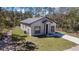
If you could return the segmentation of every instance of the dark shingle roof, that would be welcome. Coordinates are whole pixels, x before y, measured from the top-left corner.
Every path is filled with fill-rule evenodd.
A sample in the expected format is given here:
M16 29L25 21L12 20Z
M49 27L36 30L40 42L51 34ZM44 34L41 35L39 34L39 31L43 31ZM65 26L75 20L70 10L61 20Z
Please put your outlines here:
M24 20L21 21L21 23L30 24L36 21L41 19L42 18L44 17L36 17L34 18L28 18Z

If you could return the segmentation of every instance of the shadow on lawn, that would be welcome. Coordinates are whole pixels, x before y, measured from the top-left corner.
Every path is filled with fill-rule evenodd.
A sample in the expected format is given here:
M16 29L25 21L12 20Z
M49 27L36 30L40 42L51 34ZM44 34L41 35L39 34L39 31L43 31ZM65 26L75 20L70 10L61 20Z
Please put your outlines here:
M52 32L54 33L50 33L46 35L42 35L36 36L34 37L43 38L47 38L45 37L49 38L48 37L60 38L63 36L64 36L64 34L57 32Z
M43 35L39 35L37 36L33 36L36 37L41 38L45 38L49 36Z

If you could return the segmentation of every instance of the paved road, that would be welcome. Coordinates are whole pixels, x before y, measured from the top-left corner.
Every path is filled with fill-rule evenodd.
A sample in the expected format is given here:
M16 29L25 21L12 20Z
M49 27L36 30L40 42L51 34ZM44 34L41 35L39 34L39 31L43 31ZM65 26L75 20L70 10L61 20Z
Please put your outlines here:
M77 44L79 44L79 38L68 35L65 35L61 37L67 40L71 41Z

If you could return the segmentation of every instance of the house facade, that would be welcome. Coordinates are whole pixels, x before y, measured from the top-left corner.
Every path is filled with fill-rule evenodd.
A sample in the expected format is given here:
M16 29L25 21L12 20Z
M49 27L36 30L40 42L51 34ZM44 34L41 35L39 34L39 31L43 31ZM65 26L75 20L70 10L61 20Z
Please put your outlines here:
M20 26L22 30L26 33L31 36L32 35L46 35L50 33L52 33L56 31L56 23L54 22L49 20L48 18L44 17L40 17L36 18L29 18L22 21L21 22Z

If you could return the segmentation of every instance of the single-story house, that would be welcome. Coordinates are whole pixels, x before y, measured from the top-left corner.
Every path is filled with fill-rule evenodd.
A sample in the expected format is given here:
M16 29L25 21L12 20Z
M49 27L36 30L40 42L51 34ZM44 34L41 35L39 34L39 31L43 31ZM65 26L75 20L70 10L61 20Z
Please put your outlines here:
M56 31L56 23L52 21L48 20L50 19L46 17L38 17L34 18L28 18L24 20L22 20L20 26L22 30L26 33L31 36L32 35L47 35L48 33L52 33Z

